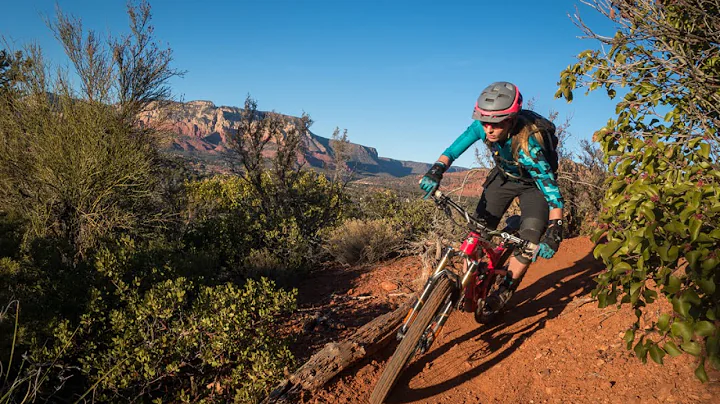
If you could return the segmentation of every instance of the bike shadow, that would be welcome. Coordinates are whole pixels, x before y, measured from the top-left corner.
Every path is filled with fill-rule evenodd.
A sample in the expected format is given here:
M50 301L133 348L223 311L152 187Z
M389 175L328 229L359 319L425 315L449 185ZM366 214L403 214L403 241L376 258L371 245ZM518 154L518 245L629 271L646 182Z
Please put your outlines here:
M513 307L493 324L484 325L444 343L412 363L401 376L395 389L388 399L387 403L404 403L426 399L450 390L474 378L504 360L523 344L524 340L545 327L546 322L560 315L568 304L573 300L573 296L583 295L590 292L595 286L593 276L600 272L604 267L590 254L568 267L560 269L548 274L516 292L510 303ZM470 354L466 361L478 362L473 368L448 380L430 386L413 389L408 386L409 381L423 371L424 368L456 346L471 339L485 342L484 346ZM538 316L542 316L518 329L514 325L522 321ZM495 354L489 359L482 358ZM550 293L542 294L551 289Z

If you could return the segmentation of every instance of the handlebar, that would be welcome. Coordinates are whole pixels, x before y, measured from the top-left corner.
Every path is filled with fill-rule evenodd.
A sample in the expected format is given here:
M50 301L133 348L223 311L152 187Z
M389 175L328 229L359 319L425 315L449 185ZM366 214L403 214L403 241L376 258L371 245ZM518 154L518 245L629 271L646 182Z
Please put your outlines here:
M489 236L498 236L506 242L509 242L527 251L533 251L533 260L537 254L539 246L531 242L515 236L509 233L488 228L483 222L470 214L462 207L445 195L440 190L436 190L432 195L433 199L438 206L446 207L450 207L457 211L465 219L470 230L486 234Z

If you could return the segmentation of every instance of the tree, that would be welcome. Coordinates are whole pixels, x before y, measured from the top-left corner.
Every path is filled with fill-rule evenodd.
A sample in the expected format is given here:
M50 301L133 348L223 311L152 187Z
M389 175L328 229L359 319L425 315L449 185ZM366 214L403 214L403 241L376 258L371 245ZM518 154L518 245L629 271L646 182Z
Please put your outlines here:
M72 63L81 83L79 96L87 100L116 106L120 116L131 124L136 124L140 114L149 108L156 109L167 105L172 98L169 82L173 77L181 76L185 73L172 68L172 49L163 49L153 36L154 29L151 23L151 8L147 0L129 1L127 10L129 21L130 34L111 38L104 42L94 31L85 32L80 19L65 14L59 9L55 20L48 23Z
M318 231L337 222L346 198L344 194L344 184L336 178L330 180L321 174L305 169L299 162L313 120L306 114L299 118L288 118L274 112L262 112L257 110L257 102L248 95L241 113L237 130L228 136L228 144L237 155L241 165L238 175L247 187L243 186L255 201L251 207L243 207L244 215L250 215L249 221L253 228L260 231L256 239L261 241L257 247L265 249L268 254L279 258L285 269L297 269L316 258L320 236Z
M22 52L11 53L4 49L0 51L0 92L5 93L18 90L17 89L18 82L23 80L23 72L28 70L31 66L32 61L25 57Z
M333 181L335 182L342 181L344 185L349 182L352 177L353 172L348 163L350 159L352 146L347 135L347 129L343 129L342 135L338 126L334 130L330 140L330 144L333 155L334 164Z
M36 239L49 238L57 241L65 260L75 260L115 232L140 232L163 223L163 206L156 173L158 158L154 145L155 129L137 126L137 116L145 109L163 102L170 96L169 79L182 73L170 68L171 50L161 50L153 40L149 6L143 2L128 7L131 35L103 42L93 31L85 32L80 21L58 11L56 21L49 23L68 56L80 84L78 89L65 70L52 73L39 48L32 46L11 55L3 51L0 64L0 209L14 214L27 224L24 237L26 246Z
M599 276L595 293L601 306L629 303L636 309L637 320L623 338L644 363L648 355L660 364L666 354L674 356L686 353L699 358L695 374L701 381L707 381L706 362L720 370L720 287L719 253L720 249L720 134L720 5L714 0L655 1L651 0L594 0L586 3L616 24L617 30L612 38L597 34L576 14L575 22L587 36L600 42L601 49L584 51L578 55L578 62L562 71L557 96L572 102L574 89L583 88L588 92L603 88L611 99L617 99L616 116L595 134L609 165L609 174L601 219L603 228L595 237L606 236L607 242L596 247L594 254L604 260L607 270ZM659 296L672 304L673 312L653 317L643 309Z

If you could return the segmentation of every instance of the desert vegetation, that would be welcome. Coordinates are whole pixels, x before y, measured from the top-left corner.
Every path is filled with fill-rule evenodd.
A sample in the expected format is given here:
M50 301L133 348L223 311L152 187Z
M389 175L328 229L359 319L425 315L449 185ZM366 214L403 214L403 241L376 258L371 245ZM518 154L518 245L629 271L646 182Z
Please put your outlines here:
M59 12L51 25L72 63L73 71L54 70L37 46L0 53L0 219L2 223L0 348L0 402L96 400L106 402L164 400L178 402L257 401L294 361L284 341L272 332L279 315L293 311L296 292L276 286L281 274L303 267L311 259L315 233L339 212L332 183L312 172L284 171L278 166L253 172L258 175L199 179L180 161L157 152L158 130L138 124L138 117L149 108L163 108L172 95L167 80L182 73L172 67L172 51L161 48L152 34L150 7L144 2L129 5L130 35L107 40L84 30L79 20ZM245 132L257 123L248 117ZM277 164L287 164L288 158L279 155ZM238 150L254 151L252 147L238 145ZM291 202L278 209L280 198Z
M335 262L346 263L371 262L400 252L402 245L429 227L424 218L430 206L386 192L353 201L346 187L351 175L339 151L332 176L300 167L297 157L312 120L306 115L289 125L278 113L258 111L256 101L247 96L239 125L227 143L235 155L232 175L200 175L184 161L158 152L162 126L139 125L139 118L146 112L174 106L168 80L183 73L172 67L172 51L161 48L153 34L149 4L139 3L128 6L131 35L104 40L94 33L84 31L80 21L59 11L51 26L72 63L73 71L55 70L37 46L0 52L0 221L1 227L0 290L1 402L94 400L99 401L256 402L265 396L269 387L296 365L285 338L277 338L274 325L296 308L293 280L305 271ZM348 134L338 132L332 141L342 152ZM381 230L369 238L356 233L373 225ZM263 154L270 139L274 142L273 159L267 160Z
M637 320L626 332L624 340L643 362L649 357L660 364L666 355L676 356L685 353L697 357L696 377L708 381L706 365L720 370L720 342L718 330L720 299L718 264L720 196L719 144L720 58L720 12L716 1L597 1L587 3L618 26L614 37L600 36L578 16L575 21L586 36L602 43L602 50L587 50L578 55L578 62L562 72L557 96L572 101L574 89L582 88L588 91L604 90L609 98L617 100L616 115L595 134L609 169L596 240L608 239L595 248L595 255L607 264L607 271L599 276L595 292L601 306L629 304L635 309ZM674 310L657 315L645 312L643 307L657 299L666 299Z
M158 150L163 126L138 124L147 110L166 110L174 105L169 80L184 73L173 67L172 53L153 36L150 6L142 2L129 4L130 35L106 39L84 29L80 21L59 11L51 25L71 62L71 70L55 69L38 46L0 50L0 403L39 401L257 402L297 364L289 348L290 333L277 333L277 328L297 307L294 281L307 272L337 265L364 265L403 255L420 255L432 262L439 239L456 240L462 235L430 202L409 193L355 186L347 160L347 130L333 134L334 165L319 173L297 163L312 120L307 114L291 122L274 112L259 111L256 99L247 96L237 128L228 139L230 173L213 175ZM637 309L637 319L624 338L642 360L686 353L698 356L697 377L706 381L705 365L720 367L718 333L718 174L718 38L717 4L707 1L665 4L650 1L595 3L597 8L623 27L614 38L596 37L610 46L610 52L586 51L562 74L559 95L571 100L576 88L605 89L610 97L619 97L617 117L595 135L599 145L584 142L581 153L561 159L560 182L566 197L571 234L586 234L600 226L597 254L609 267L598 279L596 294L601 306L628 303ZM669 299L674 310L653 319L643 312L644 304L658 298ZM272 158L265 154L272 143Z

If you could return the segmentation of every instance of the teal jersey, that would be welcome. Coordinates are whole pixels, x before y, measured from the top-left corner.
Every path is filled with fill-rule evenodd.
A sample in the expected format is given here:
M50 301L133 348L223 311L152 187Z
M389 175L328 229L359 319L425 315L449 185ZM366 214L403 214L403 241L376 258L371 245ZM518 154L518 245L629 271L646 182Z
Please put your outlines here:
M518 177L522 176L520 166L527 172L543 194L551 209L564 207L564 202L558 186L556 178L541 146L534 137L530 137L527 154L520 148L517 161L513 158L512 149L513 136L502 144L498 142L488 144L493 154L498 157L500 168L505 172ZM449 158L451 164L473 144L479 140L486 142L486 134L480 121L475 120L442 154Z

